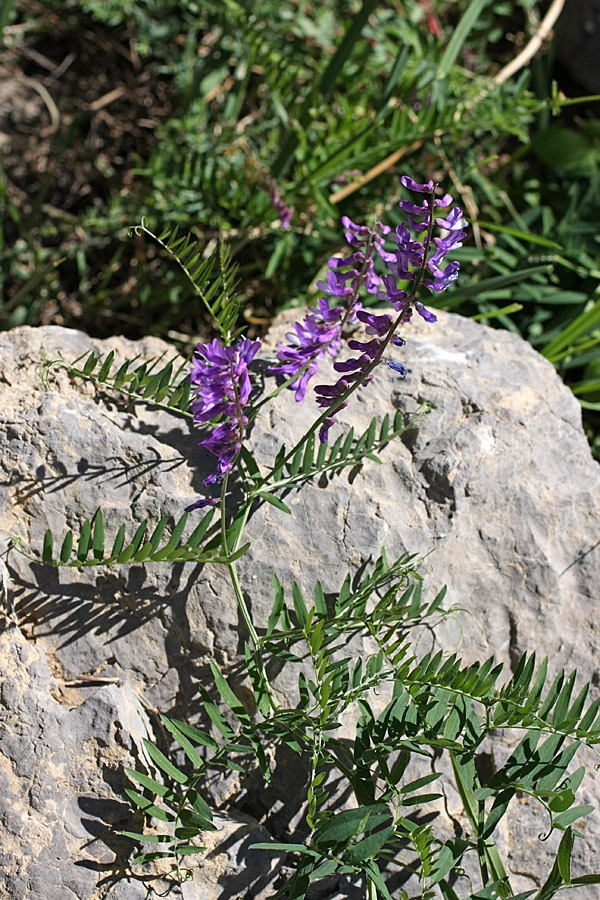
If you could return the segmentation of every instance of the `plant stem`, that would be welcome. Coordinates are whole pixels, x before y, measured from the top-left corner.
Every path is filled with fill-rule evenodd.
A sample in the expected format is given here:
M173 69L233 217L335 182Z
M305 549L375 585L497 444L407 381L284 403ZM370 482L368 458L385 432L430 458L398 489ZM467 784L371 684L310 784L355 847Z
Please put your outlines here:
M253 623L252 618L244 597L238 574L235 560L226 563L238 606L251 640L256 664L268 698L271 709L276 710L277 708L265 667L259 638ZM225 473L223 481L221 500L221 532L223 555L227 556L235 551L239 546L245 525L250 511L251 501L248 501L242 515L242 523L238 530L236 539L230 551L228 547L225 508L225 498L227 490L229 473Z
M374 883L367 873L367 900L377 900L377 894L376 887Z

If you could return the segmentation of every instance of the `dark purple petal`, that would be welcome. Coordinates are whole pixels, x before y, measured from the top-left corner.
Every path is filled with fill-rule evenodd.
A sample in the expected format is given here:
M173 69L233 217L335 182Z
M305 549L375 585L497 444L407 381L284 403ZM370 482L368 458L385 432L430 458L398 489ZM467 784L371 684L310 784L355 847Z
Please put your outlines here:
M400 182L405 188L422 193L433 193L435 187L433 181L431 180L424 184L419 184L407 175L400 177Z
M339 361L334 363L333 366L334 370L341 372L351 372L357 369L361 369L361 361L358 359L352 358L346 361Z
M388 366L399 373L404 379L407 374L405 367L400 363L395 362L389 359L387 361Z
M185 508L186 513L192 512L194 510L208 506L215 506L219 505L220 501L220 497L216 497L212 498L203 498L197 501Z
M423 319L429 323L433 323L437 322L437 317L433 313L426 309L422 303L416 301L415 308L418 313Z
M327 417L323 422L320 428L319 433L319 439L321 443L326 443L328 439L328 434L329 430L335 421L333 417Z
M375 338L368 342L363 342L356 340L348 340L348 347L353 350L357 350L365 354L372 359L376 356L382 342L377 338Z

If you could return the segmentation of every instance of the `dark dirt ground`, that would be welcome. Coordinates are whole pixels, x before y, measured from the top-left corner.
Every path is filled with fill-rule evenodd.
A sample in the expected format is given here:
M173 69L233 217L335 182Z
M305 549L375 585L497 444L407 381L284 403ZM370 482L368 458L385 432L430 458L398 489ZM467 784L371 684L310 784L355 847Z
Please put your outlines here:
M0 48L0 183L5 182L0 199L4 255L3 289L4 314L0 313L0 328L21 323L10 318L18 291L34 272L67 256L48 276L46 287L26 299L30 324L63 324L89 328L100 336L115 330L114 322L95 309L92 322L81 301L82 292L93 295L124 236L81 227L81 219L104 218L110 205L127 207L127 197L141 188L132 170L148 157L157 139L157 125L172 115L176 100L172 86L138 56L133 36L127 30L104 27L80 14L73 28L73 13L65 20L34 0L23 0L17 21L6 28L4 46ZM135 331L135 289L136 249L132 243L116 262L119 297L112 298L120 314L122 331ZM123 220L123 230L131 222Z

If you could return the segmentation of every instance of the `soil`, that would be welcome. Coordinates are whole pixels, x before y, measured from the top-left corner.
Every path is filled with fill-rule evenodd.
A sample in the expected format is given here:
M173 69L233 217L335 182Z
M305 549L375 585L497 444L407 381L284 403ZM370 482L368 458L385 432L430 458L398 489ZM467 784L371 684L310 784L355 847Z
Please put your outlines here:
M66 255L65 261L50 274L53 289L27 300L31 308L27 323L79 325L101 335L115 330L115 323L94 315L95 322L88 322L80 300L82 286L93 292L95 280L99 284L123 234L97 241L78 224L82 215L102 217L116 198L140 189L132 169L147 160L157 140L157 125L172 115L176 99L171 84L139 57L130 27L108 28L75 11L60 16L34 0L19 3L17 20L6 28L0 70L0 139L6 207L2 214L4 246L4 313L14 310L13 301L28 275ZM126 293L116 305L127 306L128 269L135 267L135 261L120 260L120 291ZM1 328L19 324L5 316ZM118 330L128 331L126 313ZM77 254L84 250L85 272ZM41 256L30 248L42 248Z

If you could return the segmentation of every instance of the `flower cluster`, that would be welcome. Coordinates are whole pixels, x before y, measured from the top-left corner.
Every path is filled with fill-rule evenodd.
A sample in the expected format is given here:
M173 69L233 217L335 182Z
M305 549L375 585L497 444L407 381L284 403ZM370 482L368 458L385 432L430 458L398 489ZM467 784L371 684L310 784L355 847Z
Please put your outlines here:
M273 206L280 220L282 229L289 229L293 213L293 209L287 206L283 197L275 180L269 176L265 176L263 183L264 190L270 198Z
M317 302L317 311L307 313L302 323L294 323L294 331L286 334L288 345L280 345L278 356L281 364L270 368L271 372L289 376L297 376L290 386L296 393L296 400L301 401L305 397L309 380L319 370L318 358L328 353L335 357L341 346L341 323L345 308L341 306L330 308L326 298L319 298Z
M191 406L195 423L203 424L220 417L224 417L224 421L212 430L209 436L199 443L218 457L217 470L205 479L204 485L214 484L232 469L235 459L241 448L243 432L249 421L242 411L250 396L251 384L248 373L248 366L258 351L261 342L243 338L233 347L223 347L217 339L207 344L198 344L191 364L190 379L194 396ZM216 505L219 501L215 498L205 498L189 506L189 510L209 505Z
M458 276L459 262L451 262L442 270L441 265L446 255L461 246L467 223L458 207L452 208L445 218L435 215L436 209L446 209L453 202L449 193L439 199L435 197L435 186L432 181L421 185L406 175L400 181L405 188L426 195L421 206L409 200L399 202L400 207L407 215L409 226L401 224L391 236L396 246L392 252L386 251L382 237L365 226L356 226L347 219L341 221L350 230L346 235L349 243L368 240L370 265L363 264L368 290L379 281L373 270L373 251L387 263L388 273L381 279L384 289L377 291L377 298L390 303L397 316L373 314L361 309L356 311L356 317L366 325L366 332L373 337L367 342L349 340L348 347L359 352L360 356L334 363L334 369L342 375L334 385L319 385L315 387L318 405L324 409L332 409L332 413L323 420L319 433L320 441L325 442L337 412L347 405L344 397L354 382L365 384L371 380L374 367L384 359L384 351L391 342L399 346L406 342L394 334L399 325L410 321L414 308L425 321L432 323L437 320L435 315L416 299L418 289L422 285L435 294L444 291ZM407 372L402 364L386 359L387 363L404 378ZM299 361L303 347L297 345L294 357ZM440 228L443 236L433 237L433 226ZM310 375L314 374L318 357L314 357ZM406 289L398 286L398 281L405 283ZM336 345L336 354L341 345L341 340ZM286 350L280 348L280 359ZM380 228L384 235L390 231Z
M426 233L423 241L413 239L409 229L404 223L397 227L396 232L392 237L397 245L394 262L390 267L393 274L402 281L414 281L418 273L420 279L427 269L434 278L423 278L422 283L430 292L439 293L443 291L458 278L459 262L451 262L442 272L440 265L446 255L462 246L462 241L466 234L467 223L458 207L452 208L446 218L434 217L435 208L445 209L452 203L453 197L448 193L440 199L434 197L435 186L432 181L420 185L410 177L404 176L400 179L403 186L413 191L429 195L419 207L410 200L400 201L399 206L406 213L411 230L416 233ZM444 237L433 237L432 232L434 224L448 234ZM431 321L422 311L416 302L415 307L425 319ZM433 244L435 252L431 253Z
M380 285L380 278L374 273L373 252L387 261L394 258L384 247L384 236L390 232L390 228L376 221L373 228L357 225L345 216L341 222L346 229L345 237L354 251L349 257L332 257L328 262L327 281L318 281L316 285L325 295L317 298L317 307L309 310L301 323L295 323L293 332L286 333L288 344L280 344L278 355L279 364L269 369L270 373L296 376L289 386L296 392L296 399L299 403L304 399L310 379L319 371L319 360L328 354L335 357L341 348L343 325L356 321L362 307L358 299L360 289L364 285L368 293L376 293ZM330 307L327 297L331 297L338 305Z
M410 321L414 310L427 322L435 322L437 317L416 298L421 285L434 294L442 292L457 279L459 265L456 261L441 267L447 254L461 246L467 224L459 207L453 207L443 218L436 210L446 210L453 202L449 193L438 200L432 180L421 185L406 175L400 181L405 188L425 196L421 205L408 200L399 202L400 208L407 214L408 224L400 224L392 235L389 228L376 221L372 227L357 225L346 217L342 218L346 239L353 251L348 257L331 257L326 281L316 282L322 294L316 304L286 337L289 343L279 345L277 366L270 367L271 373L287 375L298 402L305 398L309 381L318 372L319 360L327 355L337 356L342 346L342 329L347 324L357 320L364 323L368 341L348 340L348 347L359 355L332 364L340 376L334 385L316 385L317 403L324 411L318 435L324 443L338 411L346 406L347 394L357 386L370 382L376 365L384 361L403 377L407 375L404 365L383 356L389 345L401 346L406 342L395 333L401 325ZM202 424L222 417L222 421L201 444L218 457L217 471L204 480L206 485L214 484L230 471L241 448L243 432L248 422L243 410L252 391L247 368L260 346L245 337L234 347L222 347L218 340L198 345L191 369L190 378L195 395L191 406L195 421ZM362 307L358 296L362 288L390 305L395 314L370 312ZM381 279L374 271L375 255L386 264L388 271ZM188 509L219 503L217 499L203 498ZM393 250L386 249L385 240L388 234L394 242ZM441 231L441 236L432 236L436 225Z

